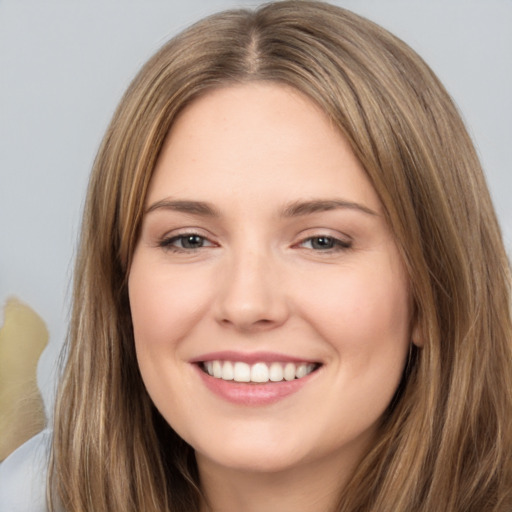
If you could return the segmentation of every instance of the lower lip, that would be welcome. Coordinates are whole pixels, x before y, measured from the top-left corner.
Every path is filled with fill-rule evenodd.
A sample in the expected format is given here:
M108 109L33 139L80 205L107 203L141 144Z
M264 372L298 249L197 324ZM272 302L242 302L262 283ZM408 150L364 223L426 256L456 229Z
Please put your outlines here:
M238 405L255 406L269 405L285 398L299 391L304 385L308 383L318 370L311 373L304 377L290 381L260 383L241 383L233 381L228 381L210 376L206 373L196 364L194 365L198 373L203 382L210 391L227 401Z

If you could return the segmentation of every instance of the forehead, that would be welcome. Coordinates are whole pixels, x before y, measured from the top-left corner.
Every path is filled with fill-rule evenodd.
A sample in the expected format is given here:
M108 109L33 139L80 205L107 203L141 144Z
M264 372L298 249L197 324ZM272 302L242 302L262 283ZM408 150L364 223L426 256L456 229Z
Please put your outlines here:
M377 209L381 206L361 164L352 151L347 141L322 110L311 100L291 87L267 83L250 83L241 85L229 86L211 91L196 100L181 113L169 133L156 166L148 196L148 202L159 200L167 196L185 197L214 202L228 196L234 202L238 199L247 201L249 195L262 195L270 199L293 201L298 196L307 198L319 196L349 195L348 199L367 203L368 208Z

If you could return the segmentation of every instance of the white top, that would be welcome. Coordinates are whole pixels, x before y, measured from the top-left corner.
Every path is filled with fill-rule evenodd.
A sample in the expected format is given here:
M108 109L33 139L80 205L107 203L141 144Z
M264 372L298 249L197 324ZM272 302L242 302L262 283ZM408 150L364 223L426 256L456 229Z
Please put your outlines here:
M51 431L46 429L25 443L0 464L0 512L48 512L46 505L46 482L49 450L51 439Z

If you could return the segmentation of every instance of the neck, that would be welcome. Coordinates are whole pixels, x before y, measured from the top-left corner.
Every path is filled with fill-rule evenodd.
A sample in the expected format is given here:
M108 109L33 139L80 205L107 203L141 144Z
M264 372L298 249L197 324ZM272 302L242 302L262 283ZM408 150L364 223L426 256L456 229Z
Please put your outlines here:
M347 482L354 468L352 467L334 471L332 467L311 463L285 470L272 472L258 472L222 467L198 455L198 464L202 488L206 499L201 508L201 512L230 512L237 510L248 512L304 512L326 512L333 511L337 503L342 489Z

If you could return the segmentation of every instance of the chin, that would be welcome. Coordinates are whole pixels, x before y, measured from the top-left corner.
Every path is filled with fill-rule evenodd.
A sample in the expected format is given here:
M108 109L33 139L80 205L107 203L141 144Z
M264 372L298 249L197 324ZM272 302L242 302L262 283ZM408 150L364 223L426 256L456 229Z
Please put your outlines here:
M262 450L259 446L248 450L226 450L221 453L201 453L196 450L196 456L198 460L198 465L207 464L215 467L238 472L261 474L273 474L283 472L298 467L307 461L303 457L297 453L292 453L274 450Z

